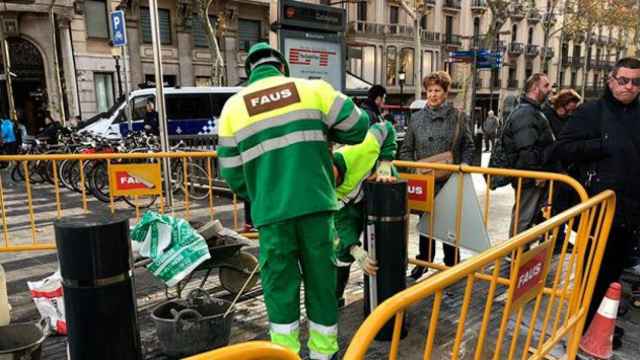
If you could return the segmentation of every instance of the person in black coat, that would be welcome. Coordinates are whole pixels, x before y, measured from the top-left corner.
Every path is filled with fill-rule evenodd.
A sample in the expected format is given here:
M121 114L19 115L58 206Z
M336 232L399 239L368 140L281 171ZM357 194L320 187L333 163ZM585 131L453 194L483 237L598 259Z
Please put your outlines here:
M554 148L553 156L562 161L576 166L578 178L591 196L610 188L616 192L616 212L596 283L585 326L586 330L611 282L618 281L631 256L632 250L637 244L637 234L640 223L640 119L640 58L623 58L618 61L609 75L607 86L603 95L600 99L587 103L578 110L563 129ZM619 332L614 339L614 346L621 344Z
M543 112L549 121L555 140L559 136L562 130L578 107L582 100L581 96L574 89L563 89L558 94L551 96L548 103L543 106ZM581 202L574 189L567 185L556 181L553 195L551 215L554 216L571 207ZM553 158L547 159L547 166L548 170L565 174L576 177L574 166L569 163L564 163ZM554 249L554 253L560 253L565 240L565 227L563 226L560 231L556 240ZM572 245L568 244L566 252L571 251ZM553 150L552 149L546 153L551 154ZM555 141L551 146L555 146Z
M159 135L159 129L158 114L155 110L155 106L153 100L149 98L146 104L146 110L144 116L144 129L145 133L155 135Z
M382 114L382 107L384 104L387 92L383 86L379 85L374 85L369 89L367 98L364 102L361 107L369 116L370 125L380 122L384 122L385 120Z
M510 114L504 125L502 140L504 148L507 154L512 154L510 161L514 169L546 171L546 150L553 142L553 134L548 121L544 115L541 106L551 91L551 87L547 75L543 73L535 73L526 81L525 95L521 97L519 104ZM513 207L509 234L512 236L528 229L534 225L546 199L545 181L523 180L519 208ZM515 221L517 212L519 214L517 224ZM516 189L515 179L512 184Z

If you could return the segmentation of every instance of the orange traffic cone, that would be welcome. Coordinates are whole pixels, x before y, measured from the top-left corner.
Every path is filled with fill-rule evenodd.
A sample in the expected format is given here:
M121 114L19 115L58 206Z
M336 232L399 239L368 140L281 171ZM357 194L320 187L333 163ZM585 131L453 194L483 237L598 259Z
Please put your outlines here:
M597 312L593 318L586 334L582 338L580 344L580 349L586 354L601 359L610 359L613 355L612 345L618 308L621 297L622 287L620 283L616 282L610 284L605 296L600 305Z

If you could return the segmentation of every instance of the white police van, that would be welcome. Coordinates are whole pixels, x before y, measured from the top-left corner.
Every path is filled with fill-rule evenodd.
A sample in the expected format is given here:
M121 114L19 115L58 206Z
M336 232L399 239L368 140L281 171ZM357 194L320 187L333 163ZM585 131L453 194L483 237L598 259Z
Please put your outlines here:
M231 96L240 91L241 87L182 87L178 88L168 87L164 89L169 135L209 135L217 134L217 120L225 103ZM147 89L135 90L130 93L127 103L122 98L106 112L97 115L83 123L78 130L110 138L120 138L129 132L129 117L132 122L133 131L143 130L147 99L151 99L155 102L155 87Z

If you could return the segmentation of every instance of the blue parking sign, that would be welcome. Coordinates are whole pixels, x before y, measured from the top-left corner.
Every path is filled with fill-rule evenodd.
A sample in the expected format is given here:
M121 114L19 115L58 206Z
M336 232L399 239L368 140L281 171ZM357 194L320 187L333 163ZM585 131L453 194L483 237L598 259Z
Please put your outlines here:
M125 11L119 10L112 12L110 17L111 23L111 39L114 47L119 47L127 45L126 26L124 12Z

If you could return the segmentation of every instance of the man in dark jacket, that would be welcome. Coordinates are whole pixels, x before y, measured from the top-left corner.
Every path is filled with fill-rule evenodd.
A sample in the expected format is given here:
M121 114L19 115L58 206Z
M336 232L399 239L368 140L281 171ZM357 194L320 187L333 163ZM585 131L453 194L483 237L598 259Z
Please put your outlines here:
M387 91L383 86L379 85L375 85L370 88L368 92L368 96L361 108L366 111L369 116L370 125L381 122L382 124L385 120L381 112L386 97Z
M608 84L603 96L599 99L585 104L574 114L561 133L552 155L562 161L574 163L580 171L580 179L591 196L607 189L615 190L617 198L616 213L600 268L586 322L586 330L605 294L610 283L619 280L636 240L640 221L640 188L638 184L640 177L640 102L638 98L640 94L640 60L636 58L623 58L617 62L608 79ZM614 340L614 347L620 345L621 332L617 331Z
M525 170L544 170L546 156L545 151L554 140L553 134L548 121L542 111L541 105L551 91L551 86L545 73L535 73L526 81L525 94L520 100L520 104L511 112L505 124L503 139L505 149L507 154L512 154L511 161L513 168ZM533 226L537 215L540 211L545 201L545 185L543 181L523 181L522 191L520 195L519 209L514 203L510 228L510 234L515 235ZM515 225L516 213L519 213L518 221Z

